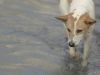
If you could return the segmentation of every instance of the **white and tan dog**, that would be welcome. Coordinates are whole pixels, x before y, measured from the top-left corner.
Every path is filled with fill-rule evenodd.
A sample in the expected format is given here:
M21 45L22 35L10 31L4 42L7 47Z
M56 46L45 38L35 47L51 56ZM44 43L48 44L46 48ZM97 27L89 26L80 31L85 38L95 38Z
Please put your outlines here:
M95 1L93 0L59 0L59 5L61 12L63 16L55 17L60 20L64 23L64 27L65 27L68 38L68 41L70 52L71 57L76 61L79 61L80 57L75 53L75 51L74 47L78 46L79 43L82 38L84 38L84 52L81 65L84 67L87 66L87 59L88 51L92 35L92 34L94 23L96 23L95 18Z

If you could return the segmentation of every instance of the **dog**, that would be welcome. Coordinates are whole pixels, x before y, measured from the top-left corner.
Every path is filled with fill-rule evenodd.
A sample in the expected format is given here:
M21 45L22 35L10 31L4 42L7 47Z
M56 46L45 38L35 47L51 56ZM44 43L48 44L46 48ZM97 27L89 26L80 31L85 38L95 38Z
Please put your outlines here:
M59 7L62 14L62 16L56 17L55 18L63 22L64 26L66 30L66 35L68 38L68 43L70 51L69 54L70 52L70 56L74 59L72 60L79 61L80 57L75 52L75 46L76 48L79 44L80 40L84 39L84 51L81 64L83 67L87 66L87 59L89 47L91 41L93 29L95 22L96 24L95 17L95 1L93 0L59 0Z

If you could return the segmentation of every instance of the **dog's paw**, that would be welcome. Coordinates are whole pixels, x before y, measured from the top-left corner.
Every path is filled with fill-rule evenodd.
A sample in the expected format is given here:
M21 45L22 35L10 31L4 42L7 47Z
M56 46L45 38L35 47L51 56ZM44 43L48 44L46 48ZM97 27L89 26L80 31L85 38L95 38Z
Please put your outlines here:
M87 65L87 60L85 59L84 61L83 59L81 63L82 67L86 67Z
M74 58L73 56L73 60L78 62L80 59L79 55L76 54Z

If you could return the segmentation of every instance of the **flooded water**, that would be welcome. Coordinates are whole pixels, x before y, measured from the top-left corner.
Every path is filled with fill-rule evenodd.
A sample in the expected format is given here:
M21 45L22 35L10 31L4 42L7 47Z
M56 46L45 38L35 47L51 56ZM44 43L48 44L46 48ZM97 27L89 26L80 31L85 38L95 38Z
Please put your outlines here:
M100 75L100 24L100 0L96 0L96 6L97 4L96 13L96 18L97 22L94 29L94 35L92 39L91 45L89 50L88 59L88 66L84 68L82 67L81 66L81 60L80 62L76 62L72 60L69 54L69 50L66 37L65 36L65 31L63 26L61 22L55 19L54 17L59 16L60 16L60 11L58 7L58 0L0 0L0 75ZM82 57L83 51L83 44L82 42L76 51L80 57Z

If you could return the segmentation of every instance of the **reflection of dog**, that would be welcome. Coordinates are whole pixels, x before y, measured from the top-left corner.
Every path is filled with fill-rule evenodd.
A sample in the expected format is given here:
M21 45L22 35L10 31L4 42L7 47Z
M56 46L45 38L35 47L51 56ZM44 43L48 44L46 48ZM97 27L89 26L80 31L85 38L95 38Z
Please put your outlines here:
M95 4L94 0L59 0L59 5L62 15L66 15L65 16L55 17L60 20L64 23L64 27L65 27L68 38L68 42L70 50L70 54L75 61L79 61L80 57L75 53L74 47L76 47L79 43L82 38L84 38L84 52L81 65L84 67L87 66L87 57L89 46L91 40L93 28L94 23L96 23L95 18Z

